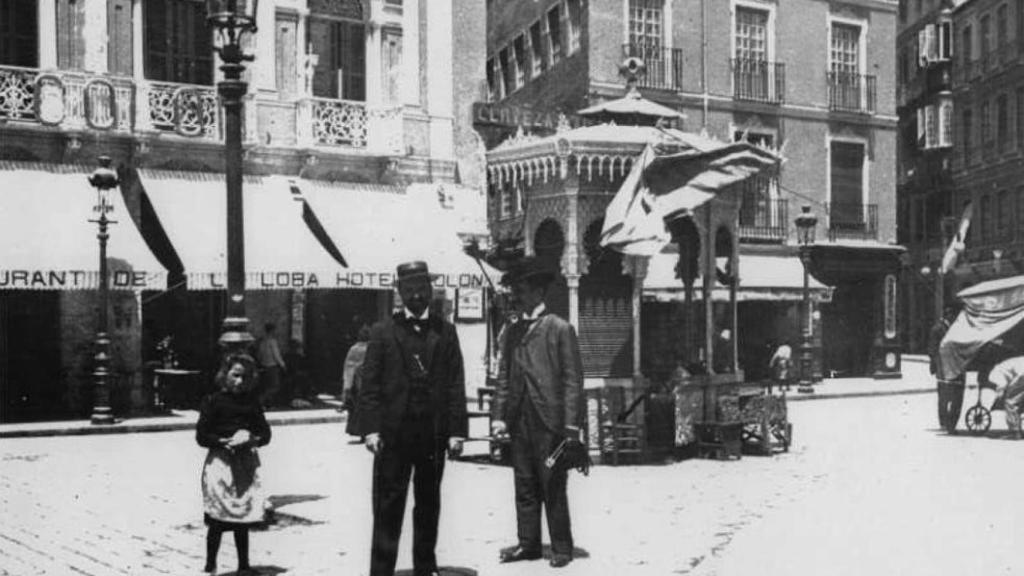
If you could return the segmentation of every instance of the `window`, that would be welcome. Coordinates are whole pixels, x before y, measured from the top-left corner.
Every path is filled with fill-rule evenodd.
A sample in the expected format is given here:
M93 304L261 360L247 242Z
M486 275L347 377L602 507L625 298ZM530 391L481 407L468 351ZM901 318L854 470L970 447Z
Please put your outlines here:
M1011 204L1011 199L1009 191L1003 190L998 193L995 235L1002 240L1007 240L1012 237L1013 227L1013 212Z
M921 67L925 67L931 62L938 60L938 38L936 33L937 27L929 24L924 26L918 33L919 63Z
M546 19L548 30L549 53L552 66L560 61L563 56L562 32L559 6L557 5L548 11Z
M763 61L768 60L768 21L769 13L763 10L759 10L742 7L738 7L736 11L735 52L735 57L740 60Z
M517 88L524 86L526 82L527 66L524 36L520 35L513 40L513 51L516 86Z
M84 40L85 11L83 3L72 0L57 0L55 4L56 14L56 32L57 66L62 69L81 69L85 68L84 57L85 53Z
M547 55L545 49L545 44L542 39L542 30L541 21L536 21L530 28L531 64L532 62L532 76L536 77L543 73L547 67Z
M741 184L741 200L739 216L739 225L744 226L769 227L780 225L779 219L785 217L772 202L772 198L777 196L777 188L778 180L776 174L762 174L746 180ZM760 146L773 147L774 135L770 133L751 132L736 130L733 135L733 142L745 141Z
M5 65L35 68L39 67L38 52L38 21L37 2L27 2L23 0L0 0L0 65Z
M1024 147L1024 87L1017 87L1015 95L1015 120L1016 142L1018 147Z
M938 145L938 108L934 105L924 107L925 112L924 117L925 122L924 139L924 149L930 149Z
M986 147L992 143L991 138L992 137L991 130L990 105L988 101L986 101L981 104L979 112L981 129L980 140L983 147Z
M991 51L991 19L989 15L984 15L980 21L980 41L979 52L981 59L985 59Z
M997 31L996 29L997 43L999 48L1006 46L1008 39L1007 33L1008 29L1008 8L1006 4L1001 4L997 9L996 23Z
M663 0L629 0L629 39L630 45L643 54L653 53L658 54L663 46Z
M1024 186L1018 186L1016 193L1016 213L1017 235L1017 240L1024 240Z
M996 120L997 142L1000 150L1004 149L1008 142L1008 97L1004 94L997 96L996 105Z
M989 238L992 232L992 213L991 198L987 193L981 197L980 207L981 211L980 218L980 224L977 229L979 234L979 240L985 241Z
M860 34L861 30L859 26L844 24L834 23L832 27L830 59L831 71L843 75L856 75L860 73Z
M492 57L486 63L487 86L488 90L488 102L496 102L501 98L499 93L498 84L498 77L495 71L495 61Z
M568 13L569 43L569 55L579 51L581 38L581 0L567 0L566 5Z
M144 4L145 32L144 39L146 51L145 58L145 71L147 79L190 84L209 85L213 84L214 66L212 34L207 26L205 6L202 2L190 0L152 0Z
M939 52L938 56L940 60L947 60L951 59L953 53L952 40L952 23L947 21L938 24L938 32Z
M382 66L384 75L383 80L383 100L385 104L393 105L401 103L402 56L402 44L403 36L400 30L394 29L383 29L382 34Z
M830 172L830 199L829 218L830 226L834 228L844 228L863 225L864 221L863 201L864 197L864 177L865 145L861 143L833 141L831 145Z
M963 111L962 122L962 135L963 153L966 163L969 163L973 151L972 146L973 116L971 109L968 109Z
M962 56L962 61L965 65L973 59L972 40L972 31L971 26L968 25L963 28L961 46L959 51Z
M946 100L939 104L939 126L938 145L942 147L948 147L953 145L952 136L953 108L953 101Z
M319 61L314 71L313 86L313 94L318 97L360 101L365 101L366 68L365 23L346 19L321 17L315 14L310 16L308 28L309 39L314 53L319 55Z
M500 49L498 59L500 67L503 84L503 92L504 96L508 96L516 90L515 77L515 71L511 62L508 48Z

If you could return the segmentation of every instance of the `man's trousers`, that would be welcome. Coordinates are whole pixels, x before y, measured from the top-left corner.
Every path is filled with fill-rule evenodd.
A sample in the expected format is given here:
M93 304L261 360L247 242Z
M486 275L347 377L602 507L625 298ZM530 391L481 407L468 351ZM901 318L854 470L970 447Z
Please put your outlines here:
M412 476L414 498L413 521L413 560L415 573L426 573L437 568L435 552L440 511L440 487L444 468L445 441L436 437L430 417L420 421L403 424L396 442L390 445L386 443L374 462L373 493L372 497L374 514L370 576L390 576L394 574L409 482Z
M949 381L943 380L938 380L938 411L939 423L941 427L949 432L955 431L957 424L959 420L965 391L965 384L963 378Z
M541 516L543 508L547 518L552 553L572 556L573 546L567 496L567 470L561 466L551 470L545 466L545 460L562 439L561 435L553 434L543 423L532 406L526 405L511 436L511 455L514 477L519 546L532 552L541 550Z

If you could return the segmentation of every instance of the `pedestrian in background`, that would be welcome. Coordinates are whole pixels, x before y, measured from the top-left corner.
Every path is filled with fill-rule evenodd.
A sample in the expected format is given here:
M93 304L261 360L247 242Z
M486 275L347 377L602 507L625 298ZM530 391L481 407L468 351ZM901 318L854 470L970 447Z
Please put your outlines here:
M218 553L223 533L227 530L233 532L237 553L239 574L250 574L249 551L249 530L252 525L264 520L265 500L260 483L259 473L260 461L256 448L268 444L271 438L271 432L260 404L254 397L252 388L255 380L255 363L249 355L237 354L226 358L215 379L220 389L206 397L201 404L196 431L197 444L208 449L201 477L201 482L204 506L204 521L207 526L205 572L215 574Z
M1006 424L1012 439L1017 440L1022 439L1021 418L1021 410L1024 405L1024 356L1017 356L1003 361L992 368L988 375L989 381L995 385L1000 392L1004 405Z
M511 287L513 304L524 314L521 320L509 326L495 384L496 390L492 407L492 434L496 436L509 435L511 440L511 456L514 475L518 544L501 551L500 562L505 563L539 559L542 555L541 534L542 508L547 517L552 553L550 565L556 568L567 566L573 559L573 544L567 494L568 467L546 465L545 461L561 443L579 443L582 417L582 364L575 330L566 320L548 312L544 304L545 295L556 275L532 258L527 258L507 273L501 282Z
M787 342L782 342L774 352L769 362L773 382L783 390L788 391L792 380L791 370L792 366L792 349Z
M257 356L260 366L260 384L259 399L264 408L268 408L276 404L281 390L281 384L282 374L286 367L276 336L276 327L274 323L269 322L264 325L264 334L257 344Z
M468 430L462 353L454 326L428 309L432 294L432 279L426 263L417 261L399 265L397 269L398 289L405 308L389 319L373 326L363 365L363 378L358 411L361 431L365 436L366 447L375 455L373 469L373 527L370 576L390 576L394 574L409 482L412 475L415 504L413 515L413 568L415 576L435 576L439 574L435 552L441 503L441 486L446 450L451 457L459 455Z
M352 436L362 437L358 419L358 405L359 391L362 387L363 371L363 365L371 329L365 325L359 332L356 342L349 349L346 355L342 377L342 410L347 411L346 433Z
M943 314L933 325L929 334L929 364L931 373L935 376L937 384L938 408L939 425L950 434L955 434L957 424L959 420L965 391L965 383L963 374L959 378L948 379L943 375L940 351L941 343L957 314L955 307L948 306L944 308Z

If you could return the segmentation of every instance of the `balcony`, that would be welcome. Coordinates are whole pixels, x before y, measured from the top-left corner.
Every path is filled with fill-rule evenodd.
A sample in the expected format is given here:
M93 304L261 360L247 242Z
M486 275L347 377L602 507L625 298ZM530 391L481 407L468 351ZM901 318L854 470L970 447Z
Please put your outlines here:
M0 121L58 127L67 130L88 129L130 134L167 133L189 139L222 142L222 112L215 86L181 84L69 71L42 72L36 69L0 66ZM299 101L291 111L297 118L295 140L305 146L366 149L374 153L392 154L401 152L404 146L402 107L373 107L361 102L307 97ZM260 102L251 95L247 97L245 125L246 139L252 141L262 132L259 125Z
M627 58L633 57L641 59L645 63L646 73L637 78L637 87L644 88L682 90L682 71L683 57L681 49L670 49L641 44L623 44L623 56Z
M878 216L877 205L873 204L849 203L832 203L826 205L826 211L828 215L829 231L829 241L834 242L840 240L876 240L878 236Z
M738 100L777 104L784 102L785 94L785 64L763 60L732 58L731 65L733 76L734 99Z
M877 82L875 76L832 71L827 73L827 77L829 92L829 102L830 110L868 114L873 114L876 109Z
M789 224L787 199L755 199L745 195L741 204L739 214L739 237L741 242L748 243L784 243L787 238Z

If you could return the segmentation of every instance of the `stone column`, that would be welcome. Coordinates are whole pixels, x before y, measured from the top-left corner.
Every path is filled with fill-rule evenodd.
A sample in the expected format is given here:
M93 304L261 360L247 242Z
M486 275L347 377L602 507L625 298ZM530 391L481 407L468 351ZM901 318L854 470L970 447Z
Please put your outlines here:
M632 298L632 328L633 344L632 348L633 354L633 374L634 384L639 385L643 379L641 359L642 351L641 338L642 304L643 285L650 257L626 256L623 261L627 269L626 273L631 275L633 283Z
M579 300L579 286L581 274L566 274L565 276L568 288L569 312L569 322L574 327L578 334L580 329Z
M56 18L56 3L52 1L44 1L39 3L38 22L38 34L39 68L43 70L57 69L57 41Z

